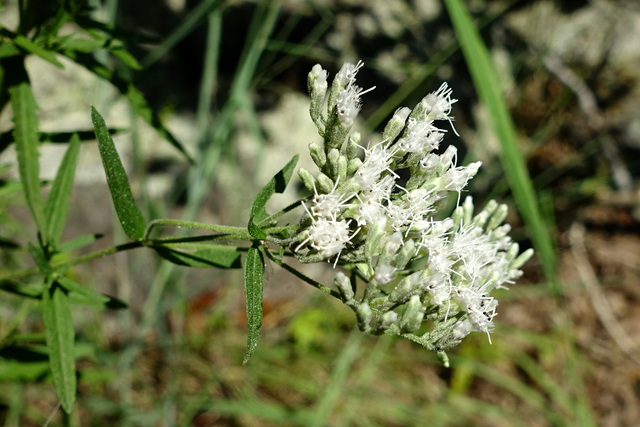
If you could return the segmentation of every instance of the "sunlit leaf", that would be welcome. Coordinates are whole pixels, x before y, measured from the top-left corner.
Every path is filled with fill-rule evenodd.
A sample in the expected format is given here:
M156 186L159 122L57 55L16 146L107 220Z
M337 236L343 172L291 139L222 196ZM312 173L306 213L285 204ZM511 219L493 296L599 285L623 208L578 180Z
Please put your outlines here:
M44 214L44 205L40 189L39 168L38 160L39 156L38 149L39 144L37 133L38 123L36 113L36 104L28 81L24 81L9 88L14 119L14 125L13 134L16 145L20 177L24 192L26 201L38 229L43 232L45 223Z
M264 263L261 252L255 247L251 247L248 252L245 260L244 273L245 284L244 289L245 293L246 305L247 325L248 329L246 353L242 364L245 364L249 361L257 345L262 323L263 306L262 308L263 298Z
M75 401L76 387L76 380L74 346L74 333L71 309L68 296L62 287L55 283L48 290L43 291L42 308L51 371L56 389L63 408L67 413L71 413Z
M78 158L80 144L80 140L78 136L74 134L69 143L69 145L61 163L45 205L46 230L49 244L56 246L62 234L66 221L70 202L71 194Z
M93 106L91 115L96 135L98 141L99 149L115 209L123 229L127 235L134 240L140 240L144 235L146 227L146 222L133 197L126 173L109 132L103 119Z

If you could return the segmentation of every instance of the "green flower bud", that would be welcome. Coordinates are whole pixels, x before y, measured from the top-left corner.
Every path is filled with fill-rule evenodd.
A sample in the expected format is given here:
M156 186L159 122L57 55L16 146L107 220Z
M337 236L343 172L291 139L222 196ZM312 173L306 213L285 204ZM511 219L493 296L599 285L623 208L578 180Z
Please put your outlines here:
M346 174L348 175L352 175L353 174L359 169L362 164L362 162L359 158L355 157L348 161Z
M524 265L533 255L535 251L531 248L529 248L529 249L523 252L510 266L513 269L518 269Z
M349 303L353 301L354 297L354 293L353 288L349 279L344 273L340 272L336 274L336 276L334 280L340 293L342 297L344 302Z
M486 227L486 231L490 231L501 225L506 218L508 211L507 205L503 204L499 205L491 217Z
M356 158L360 149L361 136L359 132L354 132L349 136L349 140L346 146L345 154L349 160Z
M338 177L340 180L340 182L345 182L347 174L348 168L348 160L346 156L342 155L340 155L338 162Z
M395 265L398 270L403 270L409 262L416 254L416 248L414 239L410 239L405 241L404 245L395 257L394 262Z
M420 328L424 315L425 311L423 306L418 295L413 295L405 306L405 310L400 321L400 327L403 332L413 332Z
M370 324L373 317L373 313L367 302L360 304L356 307L356 314L358 321L359 328L363 331L368 333L372 330Z
M385 216L382 216L376 223L371 226L367 235L365 242L365 256L370 260L379 254L381 249L382 240L386 233L387 224L387 220Z
M321 193L328 194L332 192L334 186L334 182L325 174L320 172L316 177L316 184L317 190Z
M388 122L383 132L383 140L392 141L396 139L396 138L404 128L408 117L411 111L408 107L403 107L396 110L392 118Z
M311 173L305 169L303 168L299 168L297 173L299 177L309 191L314 192L315 184L315 180Z
M310 154L314 163L319 167L317 168L322 168L325 164L327 160L324 148L323 146L317 143L310 143L308 147L309 147Z
M327 157L327 163L328 168L329 176L335 180L339 176L338 169L338 165L340 156L340 152L337 148L333 148L329 150Z

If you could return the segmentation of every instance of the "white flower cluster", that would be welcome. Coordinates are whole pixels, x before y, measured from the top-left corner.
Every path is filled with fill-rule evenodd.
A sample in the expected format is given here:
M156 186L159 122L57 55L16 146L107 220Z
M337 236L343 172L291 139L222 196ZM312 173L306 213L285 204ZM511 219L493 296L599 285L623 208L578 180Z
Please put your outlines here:
M532 249L519 255L519 246L508 237L510 226L502 225L508 209L492 201L478 214L473 216L473 203L469 196L450 218L439 219L439 203L451 193L460 193L479 170L480 162L456 167L456 148L450 145L441 155L436 153L446 131L435 126L437 121L447 121L452 125L451 106L457 101L446 83L423 99L414 109L399 108L385 128L380 143L365 147L360 146L360 134L350 131L361 106L361 95L367 92L355 85L356 75L363 63L344 65L329 88L327 71L316 65L309 74L308 85L311 97L310 113L323 141L309 146L311 156L320 171L314 175L302 168L298 174L314 196L304 205L306 212L300 223L301 230L292 249L303 263L331 259L336 265L339 260L352 271L351 277L338 272L335 281L344 302L356 312L361 330L369 333L402 335L433 350L442 351L455 345L472 331L490 333L498 302L489 294L494 289L503 287L521 275L519 268L533 255ZM358 278L367 283L362 292L356 292Z

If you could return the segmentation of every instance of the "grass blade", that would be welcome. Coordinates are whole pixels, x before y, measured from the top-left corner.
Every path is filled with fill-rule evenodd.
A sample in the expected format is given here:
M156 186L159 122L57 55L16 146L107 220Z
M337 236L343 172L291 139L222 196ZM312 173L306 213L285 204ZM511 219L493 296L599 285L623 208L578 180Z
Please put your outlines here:
M107 178L107 182L111 193L114 206L122 227L128 237L134 240L142 240L146 227L146 222L133 197L126 173L109 132L103 119L97 111L92 107L91 115L99 147L100 153Z
M45 206L46 232L49 244L56 246L60 239L66 222L78 158L80 144L80 140L77 134L74 134L71 139L65 155L59 168L52 186L51 191L46 201Z
M516 203L523 216L554 295L559 296L560 292L555 277L555 254L551 240L540 213L536 195L524 161L518 150L516 130L503 98L499 79L486 47L482 41L462 1L458 0L444 0L479 97L488 110L490 123L501 143L501 161Z
M49 351L49 358L52 375L63 409L68 413L72 411L75 400L76 388L76 379L74 349L74 333L71 310L67 294L58 284L54 283L51 288L43 292L42 307L47 346Z
M251 247L248 251L245 261L244 273L245 283L245 289L246 309L248 333L247 338L247 348L243 363L244 365L248 362L257 346L258 339L262 324L263 306L262 308L263 298L264 264L261 252L255 247Z
M45 220L44 215L44 204L40 190L38 141L37 130L38 125L36 113L36 104L28 81L23 81L9 88L9 92L14 116L14 127L13 132L17 153L20 177L24 192L26 201L37 227L40 232L44 231Z
M142 68L148 68L161 58L162 58L176 45L190 33L196 29L202 23L209 13L217 8L222 0L205 0L199 4L184 18L179 26L157 47L148 54L142 61Z

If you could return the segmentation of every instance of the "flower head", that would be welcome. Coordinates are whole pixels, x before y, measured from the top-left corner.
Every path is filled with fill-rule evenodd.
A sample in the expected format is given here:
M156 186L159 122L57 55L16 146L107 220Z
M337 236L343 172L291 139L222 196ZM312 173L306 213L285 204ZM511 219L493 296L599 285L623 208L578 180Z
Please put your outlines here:
M357 270L358 276L366 282L364 292L357 293L342 271L337 274L336 283L343 300L356 314L360 328L369 333L400 334L427 347L441 351L453 346L471 332L491 333L499 302L490 295L493 289L504 287L522 274L520 268L532 253L531 249L518 256L519 248L508 236L509 225L500 225L506 217L506 207L491 202L474 217L472 199L468 196L449 218L443 218L438 202L450 195L457 195L459 205L461 193L479 170L480 162L456 167L457 150L453 145L437 155L445 131L438 126L439 121L452 122L452 89L444 82L436 92L428 94L412 112L406 108L398 109L385 128L382 142L361 148L359 133L348 137L345 125L351 125L361 107L360 97L364 92L356 84L356 76L363 63L345 64L334 79L327 102L335 107L337 120L317 116L321 108L312 109L313 120L328 126L319 130L325 144L310 144L311 155L320 169L315 179L307 171L301 176L313 186L313 197L306 204L294 252L302 262L335 257L334 268L341 259L346 268ZM325 71L314 67L310 76L312 97L316 86L322 86Z

